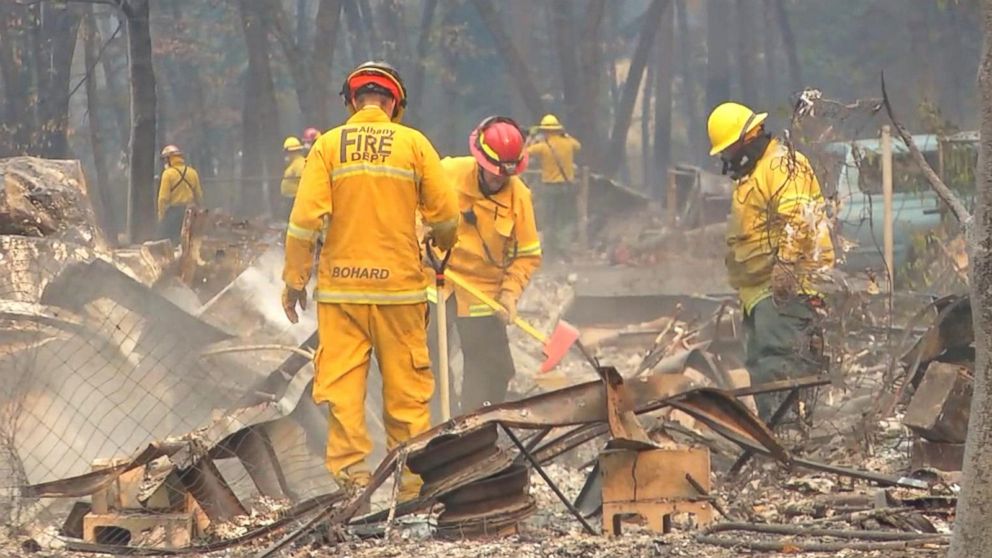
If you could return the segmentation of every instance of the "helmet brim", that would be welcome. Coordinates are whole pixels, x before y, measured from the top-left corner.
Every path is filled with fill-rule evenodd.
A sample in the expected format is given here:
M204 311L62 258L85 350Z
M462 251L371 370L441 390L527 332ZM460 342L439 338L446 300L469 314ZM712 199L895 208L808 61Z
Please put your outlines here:
M715 156L721 153L736 143L748 133L759 126L766 120L768 113L757 113L751 121L747 128L737 137L727 139L719 144L712 147L710 151L710 156Z

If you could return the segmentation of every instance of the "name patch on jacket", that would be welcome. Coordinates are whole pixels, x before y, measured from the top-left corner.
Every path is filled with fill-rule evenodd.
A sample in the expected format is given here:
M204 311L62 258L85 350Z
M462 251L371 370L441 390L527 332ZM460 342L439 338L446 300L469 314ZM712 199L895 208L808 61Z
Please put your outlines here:
M354 279L368 279L385 280L389 278L390 274L389 269L383 268L371 268L356 266L333 266L331 270L331 278Z
M391 154L392 146L395 130L366 126L356 128L345 128L341 131L340 152L340 159L341 163L352 161L364 161L376 163L383 163Z

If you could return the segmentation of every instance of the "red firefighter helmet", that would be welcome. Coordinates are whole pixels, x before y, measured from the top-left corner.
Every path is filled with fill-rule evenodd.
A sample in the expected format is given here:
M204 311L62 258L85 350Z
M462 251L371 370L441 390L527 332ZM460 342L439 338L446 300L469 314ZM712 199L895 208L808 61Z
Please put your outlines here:
M305 143L310 144L314 143L319 136L320 132L317 128L311 127L307 127L303 132L302 137L302 141Z
M491 116L482 121L470 135L469 140L470 151L481 167L491 173L503 176L512 176L522 173L527 167L529 157L525 147L524 135L517 123L509 117Z
M400 122L407 105L406 88L398 71L390 64L379 61L368 61L358 66L349 73L341 89L341 94L347 107L353 111L357 108L353 105L354 96L362 92L367 91L390 95L396 102L391 119L395 122Z

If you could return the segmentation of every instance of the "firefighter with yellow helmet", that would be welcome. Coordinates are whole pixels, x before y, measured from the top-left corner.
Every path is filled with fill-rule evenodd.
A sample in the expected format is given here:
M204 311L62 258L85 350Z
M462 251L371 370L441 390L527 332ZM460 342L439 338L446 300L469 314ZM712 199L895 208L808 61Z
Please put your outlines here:
M298 188L305 162L305 148L298 138L294 136L289 136L284 139L283 148L284 157L286 164L280 186L280 191L284 201L284 213L281 218L288 219Z
M313 396L317 403L328 402L330 411L325 465L343 486L358 489L370 483L370 469L366 460L373 447L365 426L365 397L370 356L374 350L383 379L383 415L389 449L430 428L429 401L435 387L427 347L427 280L422 270L416 226L417 214L421 215L436 246L443 251L453 247L457 235L458 205L433 145L420 131L399 124L406 104L406 90L398 72L390 64L369 61L355 68L346 78L341 93L351 114L347 122L319 136L307 157L287 230L283 302L284 310L292 323L298 320L297 308L306 309L306 290L312 271L312 255L326 221L326 235L319 257L316 293L319 345L315 361ZM410 499L418 493L421 480L407 470L402 481L401 498Z
M755 384L813 373L822 369L822 335L819 330L818 316L824 309L823 299L816 288L817 277L834 265L834 255L825 203L817 178L807 158L766 131L764 125L768 113L757 113L742 104L727 102L716 107L709 116L707 127L711 146L710 155L721 157L724 172L735 181L726 236L728 250L725 260L730 284L737 290L743 312L746 338L746 366ZM767 419L775 409L776 398L765 395L756 397L760 415Z
M186 163L183 152L175 145L169 144L164 147L160 154L164 167L160 180L159 190L157 198L157 215L161 237L178 241L185 213L186 207L203 205L203 193L198 174L194 168Z
M529 139L527 149L528 155L539 159L541 170L541 182L538 194L538 203L548 252L560 254L567 249L569 232L577 217L576 204L577 185L576 181L575 162L576 155L581 149L581 143L566 132L564 127L554 114L546 114Z

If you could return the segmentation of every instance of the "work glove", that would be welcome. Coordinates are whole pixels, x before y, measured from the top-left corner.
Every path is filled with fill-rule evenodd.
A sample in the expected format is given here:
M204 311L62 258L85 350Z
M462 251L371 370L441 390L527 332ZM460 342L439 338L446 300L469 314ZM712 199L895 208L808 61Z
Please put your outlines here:
M297 304L301 310L306 310L307 300L306 289L294 289L286 285L282 293L282 305L285 313L289 321L293 324L298 323L299 317L296 309Z
M509 325L513 323L517 316L517 296L509 291L501 290L496 300L503 307L503 311L497 313L497 315L503 323Z
M454 246L457 239L457 235L458 219L438 223L430 226L430 235L433 245L443 252L446 252Z
M773 265L771 280L771 287L773 298L776 304L787 302L798 293L799 284L798 283L797 268L795 264L779 261Z

